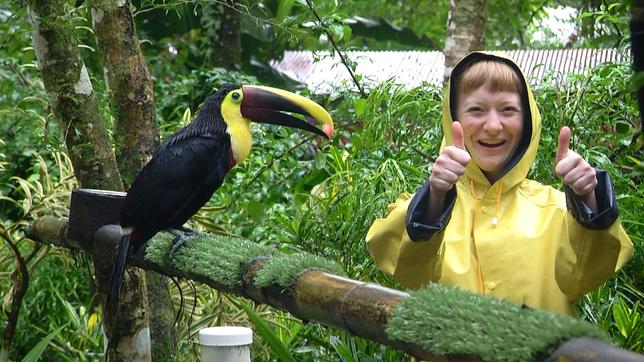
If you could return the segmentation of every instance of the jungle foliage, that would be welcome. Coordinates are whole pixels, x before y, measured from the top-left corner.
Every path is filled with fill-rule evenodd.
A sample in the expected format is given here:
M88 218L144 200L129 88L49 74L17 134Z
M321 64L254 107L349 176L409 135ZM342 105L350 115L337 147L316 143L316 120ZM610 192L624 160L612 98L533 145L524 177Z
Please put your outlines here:
M395 287L399 285L376 269L364 245L364 235L375 218L383 216L387 206L401 191L413 192L425 179L442 139L439 123L442 90L428 85L409 90L389 82L371 90L367 98L343 91L316 98L332 112L338 134L329 144L286 129L255 128L254 148L246 163L237 167L189 226L206 231L237 235L284 252L304 251L339 262L349 277ZM93 361L102 359L101 315L91 283L91 268L83 256L35 244L24 237L27 224L40 215L66 215L70 190L75 186L70 163L64 154L63 131L54 120L35 62L25 10L16 3L0 4L0 235L3 239L0 255L1 332L11 304L11 292L16 280L16 255L9 243L26 259L31 282L24 298L11 359L20 360L49 337L48 357L52 361ZM132 4L135 18L154 80L158 122L163 139L190 119L203 99L224 82L265 83L282 87L295 85L256 65L278 57L285 48L329 49L323 30L329 30L343 49L367 47L371 49L442 49L447 12L447 0L430 2L350 1L316 1L314 7L325 23L322 27L304 1L240 1L245 65L240 73L208 67L204 59L201 1L143 1ZM608 283L587 295L577 304L581 317L601 327L617 345L644 352L644 250L644 222L640 207L644 204L642 124L630 84L632 73L628 64L608 64L584 76L551 74L534 89L544 123L539 155L529 177L561 188L552 171L559 127L565 123L573 128L573 147L593 164L609 171L615 185L623 224L636 247L634 259ZM331 328L300 321L265 306L252 306L242 299L183 281L180 290L171 285L175 306L184 306L178 322L180 360L192 360L197 352L195 336L200 327L223 324L253 324L260 338L255 338L253 354L257 360L270 360L277 355L286 360L400 361L406 358L402 353ZM489 0L489 16L493 19L485 37L489 48L563 45L552 39L538 44L530 40L544 14L543 6L560 2ZM563 1L583 10L577 46L620 46L626 53L628 2L576 1ZM84 5L72 9L77 34L108 129L111 123L101 64L92 34L90 10ZM365 28L368 17L375 28ZM515 17L502 8L518 12Z

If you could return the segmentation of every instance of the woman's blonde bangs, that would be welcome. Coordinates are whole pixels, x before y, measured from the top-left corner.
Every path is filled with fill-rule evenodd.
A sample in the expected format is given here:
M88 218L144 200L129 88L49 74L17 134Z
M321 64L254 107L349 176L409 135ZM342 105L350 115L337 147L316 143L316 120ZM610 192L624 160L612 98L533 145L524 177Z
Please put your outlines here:
M520 78L510 66L498 61L481 61L472 65L466 69L460 78L458 84L458 90L459 94L468 94L483 86L493 92L516 92L520 94L524 93L524 85Z

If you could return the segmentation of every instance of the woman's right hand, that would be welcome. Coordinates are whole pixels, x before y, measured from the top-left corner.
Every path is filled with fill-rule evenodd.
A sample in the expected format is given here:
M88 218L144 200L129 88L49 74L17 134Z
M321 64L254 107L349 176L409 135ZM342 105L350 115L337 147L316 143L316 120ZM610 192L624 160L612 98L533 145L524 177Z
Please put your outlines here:
M471 157L465 148L463 131L460 122L454 121L452 124L453 145L447 146L443 149L441 153L434 163L429 179L430 189L430 195L442 199L447 191L451 189L458 180L465 172L467 164L471 161Z

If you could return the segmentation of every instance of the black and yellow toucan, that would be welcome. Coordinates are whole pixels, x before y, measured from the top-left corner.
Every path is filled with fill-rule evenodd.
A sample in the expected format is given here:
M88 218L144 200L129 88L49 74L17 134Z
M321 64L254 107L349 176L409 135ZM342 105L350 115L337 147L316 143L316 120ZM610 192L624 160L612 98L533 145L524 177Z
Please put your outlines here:
M174 134L162 144L153 157L136 178L128 192L120 216L120 224L123 234L119 244L107 304L108 311L115 311L127 256L134 253L160 230L169 229L178 229L208 201L216 189L221 185L225 175L232 167L243 162L250 153L252 141L250 121L287 126L306 130L327 138L333 135L333 122L329 114L318 104L304 97L272 87L224 85L205 101L191 123ZM293 117L290 113L298 114L323 124L321 130L303 119Z

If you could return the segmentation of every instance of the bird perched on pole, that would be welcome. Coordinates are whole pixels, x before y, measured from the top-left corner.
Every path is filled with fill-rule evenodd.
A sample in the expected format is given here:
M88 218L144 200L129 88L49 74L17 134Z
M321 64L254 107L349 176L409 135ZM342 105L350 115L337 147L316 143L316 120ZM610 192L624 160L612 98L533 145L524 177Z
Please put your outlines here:
M333 121L329 114L318 104L308 99L284 90L269 87L224 85L216 93L205 100L191 123L174 134L164 142L133 182L127 194L120 216L120 225L122 229L122 237L118 246L106 308L111 312L116 309L127 256L135 253L160 230L182 229L184 223L202 207L222 183L226 173L237 164L242 163L250 153L252 141L250 126L251 121L285 126L302 129L327 138L333 135ZM299 114L323 124L322 130L304 120L293 116L288 113ZM174 240L176 246L179 237Z

